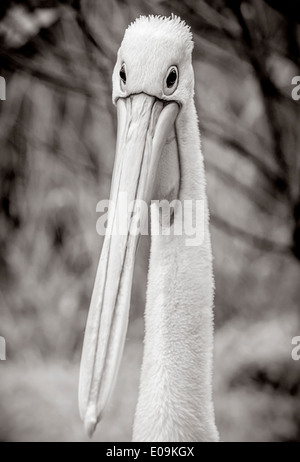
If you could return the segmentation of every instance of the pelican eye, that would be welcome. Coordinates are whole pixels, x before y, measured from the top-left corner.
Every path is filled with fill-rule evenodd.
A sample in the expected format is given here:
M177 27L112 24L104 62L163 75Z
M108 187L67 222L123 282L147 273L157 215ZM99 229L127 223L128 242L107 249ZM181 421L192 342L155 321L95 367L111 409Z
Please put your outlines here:
M178 70L176 66L171 66L167 72L164 84L164 93L167 95L171 95L176 89L178 85Z
M126 85L126 73L125 64L123 63L120 70L119 74L121 79L124 85L125 83Z
M170 71L168 75L166 83L168 88L172 88L176 82L177 78L177 70L174 66Z

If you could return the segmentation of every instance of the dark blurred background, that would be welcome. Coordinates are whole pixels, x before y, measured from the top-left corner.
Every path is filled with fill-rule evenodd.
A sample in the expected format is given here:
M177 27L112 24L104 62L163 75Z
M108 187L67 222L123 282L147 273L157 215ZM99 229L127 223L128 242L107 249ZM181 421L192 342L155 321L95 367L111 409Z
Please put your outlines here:
M223 441L300 441L300 363L291 359L291 338L300 334L299 309L300 291L300 103L291 99L292 78L300 73L300 11L297 0L227 0L171 0L73 0L0 0L0 73L7 81L6 101L0 101L0 333L7 341L7 361L0 361L0 441L87 441L77 410L77 386L80 355L87 312L102 240L96 233L96 203L108 198L114 158L116 114L111 102L111 76L118 48L127 25L141 14L179 14L192 28L195 43L194 60L197 106L207 173L216 284L215 314L216 334L214 383L217 421ZM140 246L133 287L131 318L121 370L113 400L93 439L100 441L129 441L136 402L142 352L143 320L149 239L144 237Z

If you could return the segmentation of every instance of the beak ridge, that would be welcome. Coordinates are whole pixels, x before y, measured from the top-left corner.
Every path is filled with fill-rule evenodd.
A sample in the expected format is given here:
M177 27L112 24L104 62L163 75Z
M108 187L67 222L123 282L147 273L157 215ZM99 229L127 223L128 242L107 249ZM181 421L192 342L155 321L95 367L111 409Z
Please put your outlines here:
M126 193L128 202L139 200L150 202L153 186L161 153L178 114L179 108L176 103L165 104L154 97L142 93L117 101L118 127L116 154L110 198L115 207L108 211L108 219L107 228L94 286L87 323L82 355L79 384L79 404L80 414L89 437L93 434L111 394L117 375L124 347L128 323L130 299L134 264L139 237L137 227L145 219L142 209L132 215L127 210L121 211L128 215L128 229L124 236L118 230L117 212L120 205L120 193Z

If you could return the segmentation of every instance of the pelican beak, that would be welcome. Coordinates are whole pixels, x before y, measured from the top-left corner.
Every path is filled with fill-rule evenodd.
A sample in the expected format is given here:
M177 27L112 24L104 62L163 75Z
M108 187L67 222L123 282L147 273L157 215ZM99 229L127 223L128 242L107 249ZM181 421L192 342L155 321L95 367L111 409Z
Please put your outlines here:
M81 418L84 422L87 433L91 436L101 418L114 386L123 352L128 323L131 290L135 256L139 238L139 231L147 216L147 208L139 207L130 214L126 207L122 213L128 215L128 226L125 233L120 233L118 214L122 195L126 194L128 205L133 201L144 201L149 205L159 161L164 145L174 126L179 109L178 104L174 102L166 103L151 96L141 93L117 101L118 129L116 155L111 190L110 203L115 205L108 212L108 219L105 237L94 286L85 333L80 372L79 395L79 406Z

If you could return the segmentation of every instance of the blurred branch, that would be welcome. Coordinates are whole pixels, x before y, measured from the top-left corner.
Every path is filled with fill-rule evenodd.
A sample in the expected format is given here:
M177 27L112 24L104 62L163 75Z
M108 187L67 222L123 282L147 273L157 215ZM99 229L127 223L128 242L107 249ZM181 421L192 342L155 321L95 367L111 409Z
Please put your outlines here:
M89 98L95 99L96 100L94 91L89 87L80 82L74 82L74 74L71 81L70 76L51 72L47 69L42 69L40 65L28 60L20 54L15 53L13 56L4 49L0 47L0 52L2 63L2 68L13 72L16 71L24 71L41 80L56 87L62 91L67 90L77 92L82 94Z
M282 147L282 135L281 126L278 122L274 113L273 104L274 98L278 98L280 94L270 78L266 69L266 60L262 49L254 43L250 30L241 10L241 0L240 0L230 2L230 7L237 19L242 29L242 36L245 46L245 50L255 72L257 80L261 93L270 129L272 135L274 155L283 174L282 179L282 185L289 200L292 202L289 180L289 170Z
M285 185L285 179L274 172L257 156L253 154L253 152L247 149L244 144L241 144L238 140L221 133L216 133L215 129L208 128L207 125L199 123L202 132L204 133L212 139L216 139L226 146L231 148L237 152L244 157L250 160L257 168L259 173L261 173L272 185L276 186L276 189L279 190Z
M111 60L111 56L109 54L104 48L95 38L91 31L86 19L83 14L83 13L80 0L76 0L73 4L73 8L77 11L76 18L77 22L81 30L86 38L101 55L106 57L109 60Z
M270 216L275 216L271 207L270 209L270 196L269 198L269 202L263 200L263 196L267 194L266 191L258 190L257 192L257 188L250 187L246 185L239 181L237 177L228 172L211 162L210 160L206 159L205 164L208 168L214 172L225 182L232 187L233 184L237 190L245 197L256 205L258 209ZM276 217L278 217L278 213L276 211ZM285 219L282 216L281 219Z
M212 213L211 215L212 223L213 225L227 234L231 236L234 236L240 239L244 242L249 245L254 246L258 249L267 252L275 252L281 254L287 254L291 253L291 247L280 243L275 242L264 237L258 236L242 229L225 220L219 216Z

